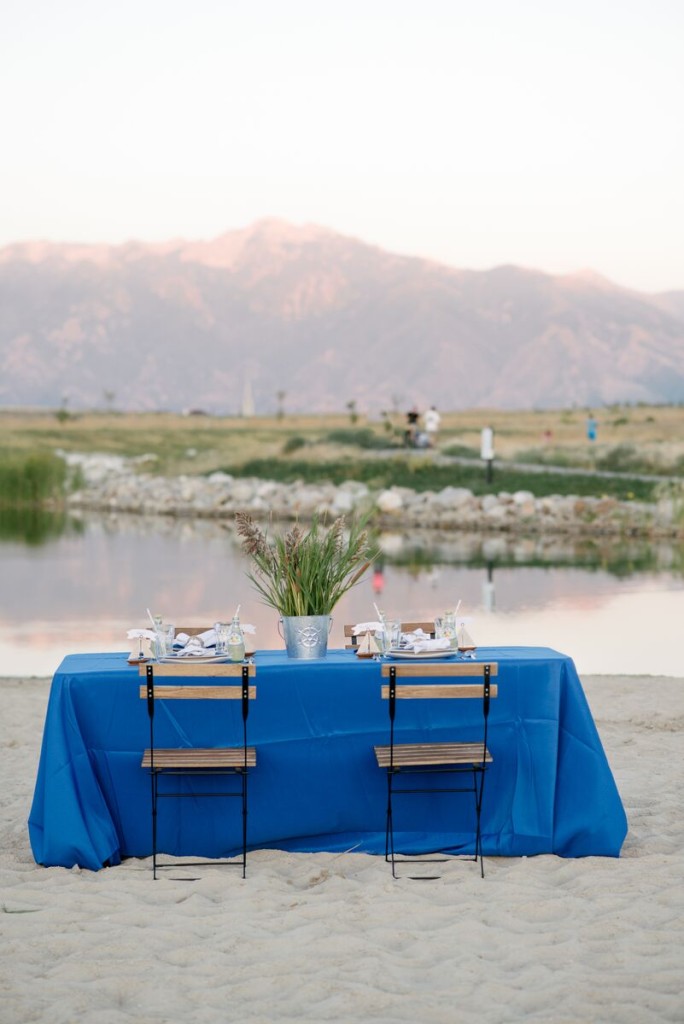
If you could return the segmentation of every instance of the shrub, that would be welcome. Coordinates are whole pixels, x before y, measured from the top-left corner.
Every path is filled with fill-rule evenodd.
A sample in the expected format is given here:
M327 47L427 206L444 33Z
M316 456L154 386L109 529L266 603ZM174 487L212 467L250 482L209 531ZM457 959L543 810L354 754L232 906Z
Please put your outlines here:
M364 449L383 449L388 447L388 443L386 438L378 435L370 428L351 429L347 428L339 428L328 432L324 439L327 443L355 446Z
M284 443L282 451L286 455L298 450L307 445L307 440L300 435L292 435Z
M464 458L480 458L480 453L479 449L461 444L455 443L442 449L442 454L449 456Z
M67 477L67 467L63 459L52 453L36 453L22 454L13 453L0 456L0 505L32 505L63 496Z
M649 460L638 454L633 445L621 444L609 449L596 459L596 468L606 471L617 472L634 472L655 473L659 472L659 467Z

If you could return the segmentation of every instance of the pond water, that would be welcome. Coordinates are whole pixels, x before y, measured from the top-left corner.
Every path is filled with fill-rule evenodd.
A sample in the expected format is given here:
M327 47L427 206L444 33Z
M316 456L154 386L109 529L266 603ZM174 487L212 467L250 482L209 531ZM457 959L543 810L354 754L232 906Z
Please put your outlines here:
M684 613L684 549L678 545L641 543L615 544L495 537L467 534L398 531L381 535L381 578L370 575L341 601L334 612L331 646L343 646L343 624L375 619L374 601L395 618L430 619L458 601L477 644L549 646L572 656L581 674L660 674L683 677L680 636ZM0 518L0 652L3 676L51 676L67 652L128 650L127 628L147 625L146 607L178 625L208 625L231 616L239 602L243 621L255 624L257 647L282 647L275 612L259 603L245 572L249 568L230 523L124 516L47 519Z

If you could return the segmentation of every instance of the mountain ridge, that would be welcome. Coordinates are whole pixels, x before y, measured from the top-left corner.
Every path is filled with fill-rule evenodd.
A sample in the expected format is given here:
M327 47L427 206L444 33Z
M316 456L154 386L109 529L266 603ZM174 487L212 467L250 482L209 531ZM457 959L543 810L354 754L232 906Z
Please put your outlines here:
M194 406L221 413L239 413L245 379L249 379L258 413L274 411L281 390L291 411L332 411L352 401L369 413L413 403L451 408L498 406L505 408L587 406L620 402L678 402L684 400L684 290L652 295L623 288L589 269L558 276L507 264L484 271L457 269L419 257L395 254L316 225L296 226L271 218L206 241L128 242L115 246L74 243L24 242L0 248L0 404L57 406L67 400L71 408L98 407L107 391L121 409L178 409Z

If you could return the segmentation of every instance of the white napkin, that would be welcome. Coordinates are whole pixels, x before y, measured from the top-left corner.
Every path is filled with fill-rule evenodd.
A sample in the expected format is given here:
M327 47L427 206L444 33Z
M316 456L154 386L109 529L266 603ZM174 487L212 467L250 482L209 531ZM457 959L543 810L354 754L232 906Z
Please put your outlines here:
M127 633L127 639L147 639L152 641L156 639L156 634L153 630L147 629L130 629Z
M364 622L357 624L352 627L352 634L355 635L369 631L374 632L383 632L383 626L381 622L377 621L372 621L370 622Z
M402 640L406 641L409 645L414 643L432 639L429 633L427 633L421 628L419 628L412 632L402 633Z
M215 647L216 641L215 629L211 628L199 634L190 636L185 633L178 633L174 640L174 648L193 649L198 650L201 654L207 647Z
M199 644L194 645L189 645L179 650L175 651L174 657L191 657L196 656L207 657L208 655L207 649Z
M451 645L449 639L445 638L437 638L433 639L429 638L423 640L419 640L410 644L410 648L414 653L429 652L443 652L451 649Z

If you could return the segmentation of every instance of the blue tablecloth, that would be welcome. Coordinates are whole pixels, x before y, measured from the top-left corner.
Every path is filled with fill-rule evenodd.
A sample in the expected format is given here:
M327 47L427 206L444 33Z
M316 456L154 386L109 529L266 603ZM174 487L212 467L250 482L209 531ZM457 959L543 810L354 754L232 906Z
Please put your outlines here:
M342 850L384 853L386 779L375 763L372 744L387 742L387 703L380 698L380 664L357 659L351 651L330 651L325 659L308 662L289 660L283 652L257 652L257 699L250 706L249 740L258 750L258 765L250 776L249 845L299 851ZM618 856L627 830L626 816L572 659L550 650L534 648L478 649L478 659L499 662L499 697L492 702L489 743L495 759L487 778L482 826L484 855L530 855L548 852L570 857L593 855ZM140 675L122 653L66 656L55 675L51 690L29 829L33 853L38 864L97 868L151 852L149 777L139 764L149 738L146 705L139 697ZM240 819L233 800L164 800L159 817L159 849L171 854L225 856L240 848ZM418 852L433 848L463 852L472 851L472 800L463 796L431 798L428 818L422 801L407 798L394 810L398 847ZM197 702L168 702L156 718L159 745L183 746L191 733L196 746L226 743L223 717ZM474 701L412 702L438 742L477 718ZM239 701L219 704L238 726Z

